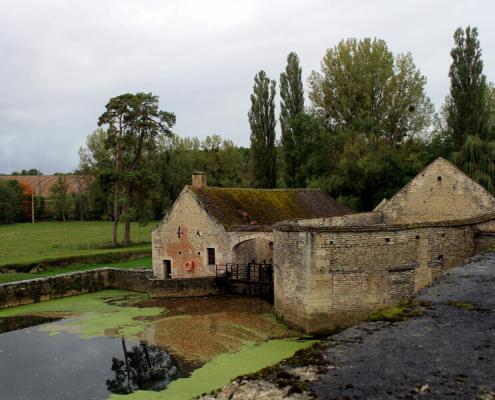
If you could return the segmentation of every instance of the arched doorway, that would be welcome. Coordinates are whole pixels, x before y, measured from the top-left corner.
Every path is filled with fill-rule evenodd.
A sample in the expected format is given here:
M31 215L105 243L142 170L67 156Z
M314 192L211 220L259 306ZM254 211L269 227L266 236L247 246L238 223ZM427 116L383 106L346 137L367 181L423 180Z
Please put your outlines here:
M253 238L241 242L235 245L232 250L232 262L235 264L271 264L273 257L273 242L263 238Z

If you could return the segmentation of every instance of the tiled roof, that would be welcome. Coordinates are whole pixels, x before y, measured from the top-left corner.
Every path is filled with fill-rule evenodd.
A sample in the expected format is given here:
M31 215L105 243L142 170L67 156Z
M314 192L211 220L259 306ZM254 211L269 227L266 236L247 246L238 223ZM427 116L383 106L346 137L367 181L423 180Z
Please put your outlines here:
M291 219L330 217L354 212L350 208L339 203L326 193L316 189L255 189L221 188L207 187L199 188L190 186L203 205L212 216L229 230L238 230L241 226L246 229L272 225L280 221Z

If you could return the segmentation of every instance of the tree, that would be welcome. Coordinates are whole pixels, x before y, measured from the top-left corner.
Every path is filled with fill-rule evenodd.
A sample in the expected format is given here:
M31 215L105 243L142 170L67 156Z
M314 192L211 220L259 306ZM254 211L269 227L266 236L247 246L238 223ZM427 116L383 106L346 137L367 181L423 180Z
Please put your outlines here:
M150 170L143 168L139 171L140 167L140 163L144 155L154 152L157 146L157 139L163 135L172 135L171 128L175 125L176 119L175 115L170 112L159 110L159 100L158 96L154 96L150 93L137 93L132 99L129 120L130 129L126 138L126 151L130 157L126 166L126 185L124 211L125 226L124 241L127 245L131 243L130 222L134 219L137 214L137 210L133 206L133 196L136 195L141 199L151 190L152 185L143 185L145 173L151 183L154 179ZM134 191L136 186L139 186L139 192Z
M114 197L113 202L113 226L112 245L115 247L118 243L118 226L120 219L121 161L122 163L122 147L124 138L130 128L129 104L132 97L130 93L112 98L105 107L106 111L99 117L98 126L108 126L106 139L105 143L108 149L112 151L114 183L113 193Z
M35 175L43 175L42 172L36 169L32 169L26 170L24 169L20 171L15 171L10 175L16 176Z
M63 221L65 222L67 213L68 195L69 184L65 176L59 175L55 184L50 188L50 192L51 196L57 216Z
M113 189L115 185L114 174L114 161L113 153L108 151L107 140L108 133L105 129L99 128L86 137L86 146L79 149L79 165L77 173L83 176L90 176L92 177L87 184L87 198L88 206L85 214L92 219L101 219L106 220L111 219L114 214L114 209L113 204L114 196Z
M292 152L292 161L296 167L292 183L294 187L304 188L316 177L327 175L335 166L335 161L337 157L334 140L335 136L330 134L325 128L320 118L304 113L301 113L290 119L290 128L292 133L295 146Z
M165 389L173 379L177 378L178 372L177 366L171 356L166 352L157 347L147 345L144 341L128 350L124 338L122 338L123 360L116 357L112 357L112 371L114 374L114 379L107 379L106 383L108 391L118 394L128 394L138 390L159 391Z
M274 99L276 90L275 87L275 81L269 79L263 69L255 76L254 81L253 92L250 97L251 101L251 106L248 116L251 129L251 162L255 187L266 188L272 188L276 186L276 168L275 129L276 124L275 115L275 106Z
M26 221L32 221L34 224L34 192L30 185L24 182L19 183L21 190L21 206L23 218Z
M481 58L482 53L479 42L477 28L468 27L464 30L459 27L454 34L455 47L451 51L452 63L450 67L449 74L451 84L450 89L450 94L446 101L446 120L455 149L461 149L468 135L476 135L484 140L489 138L489 109L486 78L483 72L483 62Z
M17 180L2 180L0 183L0 224L14 223L22 219L22 211L21 206L23 198L23 194L21 186Z
M293 129L290 124L292 119L304 112L304 92L302 80L302 69L299 64L299 59L296 53L292 52L288 54L285 72L280 73L280 94L281 100L280 104L281 108L280 114L281 140L285 164L285 178L289 187L295 187L295 178L298 165L294 156L294 152L298 145L295 141Z
M387 141L390 145L397 145L407 137L425 132L430 125L434 107L424 92L426 79L415 65L410 54L394 56L383 40L367 38L363 40L351 39L344 40L332 49L328 49L321 63L321 72L313 71L310 77L310 90L309 97L313 104L313 111L325 120L328 127L334 131L341 129L365 133Z
M479 136L468 136L460 149L452 154L452 161L461 169L472 178L492 193L495 193L495 142L483 141Z
M136 94L126 94L112 98L106 106L106 111L99 117L99 126L108 126L104 140L107 149L112 150L112 159L110 164L113 171L114 186L113 191L114 198L113 205L114 226L112 243L116 247L118 236L118 224L122 216L125 223L124 241L127 245L131 242L130 223L136 216L136 210L133 206L133 199L138 179L142 178L143 171L138 172L142 158L156 149L157 139L160 135L171 135L171 128L175 123L175 114L159 110L159 98L149 93L138 93ZM141 186L140 196L145 195L149 188ZM121 215L120 201L123 193L123 214ZM124 192L120 193L123 186Z
M340 149L341 153L335 168L311 182L310 186L318 187L333 195L339 201L346 204L355 210L366 211L372 210L383 198L390 198L412 178L416 175L425 164L426 150L424 144L420 141L412 139L406 140L401 147L392 146L385 141L377 142L370 141L365 133L345 133L345 142Z

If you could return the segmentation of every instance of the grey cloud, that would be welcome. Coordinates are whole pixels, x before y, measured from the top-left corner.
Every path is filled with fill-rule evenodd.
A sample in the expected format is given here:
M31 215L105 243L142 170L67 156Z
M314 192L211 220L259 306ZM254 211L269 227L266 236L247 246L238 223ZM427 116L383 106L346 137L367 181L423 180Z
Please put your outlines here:
M70 1L0 0L0 154L0 172L35 167L45 172L68 171L77 166L77 150L95 126L108 98L125 92L150 91L160 96L161 107L177 114L176 132L182 136L220 134L242 145L249 145L248 108L253 76L262 67L275 80L283 68L287 53L293 49L300 55L305 76L318 67L324 51L346 37L376 36L385 39L394 52L411 52L417 64L428 79L427 91L438 107L448 92L449 55L454 28L471 24L479 27L487 77L493 82L495 34L491 18L495 9L491 2L473 1L334 1L317 0L265 1L234 1L223 0L197 1L171 0L167 1L93 0L82 2Z

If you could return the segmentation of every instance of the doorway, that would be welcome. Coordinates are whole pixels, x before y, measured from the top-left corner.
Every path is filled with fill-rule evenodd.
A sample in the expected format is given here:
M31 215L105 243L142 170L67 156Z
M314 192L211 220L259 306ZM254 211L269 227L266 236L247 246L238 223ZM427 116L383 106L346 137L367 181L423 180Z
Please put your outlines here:
M171 279L172 277L172 271L171 264L171 260L165 260L163 261L164 267L164 278L167 279Z

